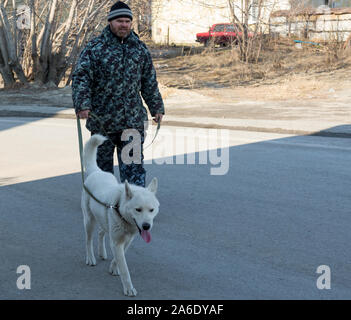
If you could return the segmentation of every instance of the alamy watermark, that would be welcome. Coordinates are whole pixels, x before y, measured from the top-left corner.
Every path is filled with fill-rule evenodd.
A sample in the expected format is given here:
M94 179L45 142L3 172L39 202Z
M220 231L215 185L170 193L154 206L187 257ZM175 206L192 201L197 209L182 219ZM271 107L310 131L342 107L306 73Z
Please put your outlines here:
M326 289L331 289L331 270L329 266L325 265L319 265L316 271L317 274L321 274L318 278L316 284L317 288L321 290Z
M224 129L184 128L178 128L171 130L163 127L162 132L162 136L158 136L154 144L144 143L144 148L150 148L153 156L152 159L143 161L145 164L172 165L211 165L210 171L210 175L224 175L228 173L229 169L229 130ZM126 164L134 163L141 164L141 135L139 131L135 129L125 129L121 137L121 141L130 141L122 150L121 155L122 161ZM149 132L148 136L152 138L156 132ZM146 129L144 133L146 136Z
M24 289L28 290L31 289L31 271L29 266L27 265L20 265L17 269L16 273L21 275L17 278L16 286L17 285L18 290L24 290ZM331 270L329 266L325 265L321 265L317 267L316 273L321 275L317 278L316 285L319 290L330 289L331 289Z
M19 266L18 267L16 273L21 275L17 278L17 280L16 284L18 289L21 290L27 289L27 290L31 289L31 271L29 266L27 265L21 265Z

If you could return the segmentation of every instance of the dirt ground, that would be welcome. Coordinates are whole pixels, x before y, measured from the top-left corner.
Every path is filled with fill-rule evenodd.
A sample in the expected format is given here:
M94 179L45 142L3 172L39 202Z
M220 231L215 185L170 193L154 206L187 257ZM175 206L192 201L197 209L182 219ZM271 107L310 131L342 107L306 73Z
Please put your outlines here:
M215 110L200 107L196 108L196 115L201 116L222 117L224 113L229 118L231 113L235 114L238 110L232 108L233 103L239 104L243 101L272 102L272 105L283 102L288 107L315 105L322 103L335 104L335 112L349 117L349 109L344 107L350 103L351 93L351 54L347 52L340 53L335 51L331 53L331 49L315 48L296 49L291 43L285 43L277 47L270 48L263 53L263 61L257 65L248 66L238 61L236 54L233 50L206 52L190 55L167 58L161 57L154 58L154 62L157 72L161 92L165 100L188 95L191 101L197 100L205 106L209 102L216 103L220 106ZM71 91L70 87L51 89L28 88L5 90L0 88L0 105L32 105L45 106L72 107ZM191 105L172 103L172 110L167 110L167 114L190 116L194 116L194 111ZM247 116L260 116L259 102L252 110L246 107ZM274 108L270 110L266 108L264 112L274 117L275 113Z

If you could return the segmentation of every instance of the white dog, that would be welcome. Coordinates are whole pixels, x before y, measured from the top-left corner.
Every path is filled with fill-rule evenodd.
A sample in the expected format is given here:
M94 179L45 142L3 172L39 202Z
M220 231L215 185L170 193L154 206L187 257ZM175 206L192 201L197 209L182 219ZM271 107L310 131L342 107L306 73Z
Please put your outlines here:
M154 218L157 214L159 210L159 203L155 195L157 188L157 178L153 179L147 188L131 185L126 180L125 184L119 184L113 174L103 171L97 166L96 159L97 147L107 139L100 135L93 135L86 144L84 150L84 161L87 177L85 181L85 185L93 197L83 188L81 204L84 218L84 224L86 236L86 264L92 266L96 265L96 261L93 249L93 233L95 224L97 221L99 226L98 239L98 254L101 259L107 259L105 244L105 234L108 234L113 255L109 270L112 275L120 275L125 296L135 296L137 292L132 284L128 268L125 257L125 253L138 231L143 239L148 243L151 239L150 231L152 227ZM105 206L98 202L103 202Z

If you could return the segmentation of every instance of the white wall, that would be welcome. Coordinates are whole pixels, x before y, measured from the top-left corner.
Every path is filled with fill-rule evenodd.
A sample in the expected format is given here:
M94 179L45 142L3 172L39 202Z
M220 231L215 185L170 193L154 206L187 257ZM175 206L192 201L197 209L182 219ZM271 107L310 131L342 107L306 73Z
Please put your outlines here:
M152 6L152 32L153 40L157 43L167 43L169 36L169 44L188 43L195 43L196 33L201 32L206 32L213 23L230 22L229 12L227 9L226 0L212 0L210 6L207 1L195 0L154 0Z
M177 44L195 44L196 37L196 33L201 32L206 32L212 24L219 23L231 22L231 15L227 0L152 0L152 38L157 43L166 44L167 42ZM280 10L289 9L289 0L266 0L266 5L263 16L263 19L268 23L270 12L273 10ZM241 0L235 0L235 13L241 19ZM251 18L249 23L254 23L255 19Z
M271 18L271 31L278 33L283 36L287 36L289 32L289 25L290 27L290 34L292 34L302 38L304 35L304 30L308 27L307 37L312 40L317 41L328 41L332 40L345 41L351 32L351 13L346 12L343 14L317 14L310 16L308 23L304 17L290 17L290 19L285 16L275 17Z

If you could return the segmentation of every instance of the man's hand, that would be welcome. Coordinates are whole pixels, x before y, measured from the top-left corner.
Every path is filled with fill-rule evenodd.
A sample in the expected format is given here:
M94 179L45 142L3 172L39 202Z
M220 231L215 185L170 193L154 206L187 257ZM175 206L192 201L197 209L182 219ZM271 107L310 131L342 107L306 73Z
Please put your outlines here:
M83 110L78 112L78 117L81 119L87 119L89 116L90 110Z
M155 116L153 120L157 123L160 122L161 123L163 116L163 114L158 113L156 114L155 115Z

